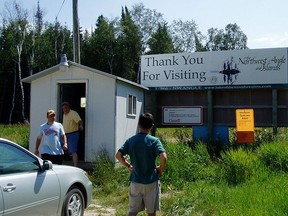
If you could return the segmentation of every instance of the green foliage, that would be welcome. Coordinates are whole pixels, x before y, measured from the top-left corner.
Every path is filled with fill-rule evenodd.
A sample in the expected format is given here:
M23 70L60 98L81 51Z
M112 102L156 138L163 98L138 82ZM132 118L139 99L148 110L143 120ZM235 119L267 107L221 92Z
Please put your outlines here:
M17 124L13 125L0 125L0 137L3 138L10 140L22 146L27 149L29 149L29 125L27 124Z
M132 81L136 82L136 79L139 65L139 61L142 47L141 44L141 40L140 33L138 28L135 24L129 11L127 7L124 8L126 9L122 8L122 14L120 22L120 31L116 41L115 63L116 67L114 69L115 75L126 78L132 78L131 82ZM131 75L134 73L136 75Z
M286 143L280 142L276 142L276 141L272 143L266 143L259 149L258 150L258 156L261 162L266 165L266 166L272 170L277 171L282 171L287 172L288 170L288 146Z
M95 160L93 162L93 167L92 180L95 185L102 186L108 186L113 188L115 183L119 183L119 179L122 182L126 181L124 180L129 180L127 171L128 170L120 168L115 170L114 171L115 165L114 161L112 161L107 152L103 150L103 151L99 153L95 156ZM121 180L123 179L124 181Z
M254 135L254 142L255 143L246 145L246 148L251 148L249 149L255 150L260 147L264 143L271 142L277 138L273 134L273 129L271 128L255 128ZM230 128L229 131L229 140L231 147L236 148L237 148L242 145L243 146L245 145L241 144L238 144L237 141L237 132L236 128ZM285 132L283 133L278 133L280 134L279 137L280 138L283 140L282 134L285 134ZM282 129L284 128L279 128L280 131L284 130Z
M142 52L145 52L148 48L148 41L151 37L151 35L157 31L158 25L158 24L162 25L166 22L163 17L163 14L151 9L145 7L143 3L138 3L132 6L131 14L135 24L138 28L140 32L140 34L142 45Z
M175 52L175 48L174 50L172 39L168 32L168 28L166 22L163 26L160 24L158 24L158 28L157 30L151 37L148 41L148 43L150 50L147 54L156 54L171 53Z
M204 38L198 29L198 27L194 20L187 21L183 21L180 19L176 20L173 20L170 26L169 31L171 34L172 39L174 47L176 51L176 52L181 53L181 52L188 53L194 52L196 48L196 44L195 37L197 35L198 42L197 40L198 45L197 45L199 48L199 44Z
M87 36L85 43L83 45L83 51L81 57L81 63L87 66L111 73L113 72L112 63L116 52L115 49L116 42L115 29L112 22L107 21L103 16L99 16L97 20L96 27L97 27L91 35L92 36Z
M183 188L186 184L190 182L194 182L201 179L208 179L214 175L214 171L213 166L208 166L212 164L211 163L210 157L207 151L206 146L202 143L198 143L193 150L187 145L183 143L179 143L175 144L166 144L164 146L168 156L168 161L167 166L165 170L165 174L162 177L162 182L169 187L176 188L174 189L179 189Z
M219 176L219 178L221 178L229 183L234 185L245 182L245 181L249 180L252 175L257 169L258 162L255 154L253 154L251 150L246 150L246 151L242 148L237 148L239 149L235 150L228 151L222 154Z
M121 18L114 18L110 20L102 15L95 21L95 29L91 31L83 31L80 26L80 38L81 64L95 68L99 70L125 78L135 82L138 81L139 61L141 55L148 52L155 53L188 52L201 51L205 50L205 36L201 34L196 23L192 20L190 21L174 20L169 26L160 12L146 8L141 4L132 6L131 12L127 7L122 9ZM24 107L28 108L30 99L29 88L25 89L25 98L19 88L13 88L14 78L15 72L21 72L18 77L21 79L44 70L59 63L62 54L66 54L69 61L73 59L73 38L72 33L65 24L62 24L57 21L51 23L44 20L43 11L41 7L41 3L38 2L37 9L33 14L28 14L28 10L23 8L15 1L12 9L4 8L3 14L9 14L9 17L5 17L0 28L0 56L1 60L0 77L0 94L4 105L0 106L0 122L6 123L8 120L14 96L15 94L15 102L12 123L25 121L24 112ZM246 44L245 37L240 28L235 24L230 24L225 27L226 35L218 34L219 37L215 39L213 33L209 48L214 44L220 44L226 48L238 48L243 42L242 47ZM21 51L21 61L14 63L18 56L17 47L20 43L23 48ZM34 17L34 23L30 22L28 17ZM19 67L15 70L17 63ZM21 96L22 100L18 100Z
M176 128L173 134L173 137L175 137L177 143L182 143L180 142L184 143L189 144L192 142L192 132L191 128L185 128L187 129L181 128Z
M35 72L37 72L53 66L59 64L62 54L66 54L68 59L73 59L73 43L72 34L68 27L63 25L56 21L55 23L45 23L45 30L36 38L35 43L34 51L37 58L35 58L34 63L31 67L33 67Z
M192 130L191 128L187 128L184 127L180 128L157 128L157 132L156 135L162 142L167 143L187 143L189 146L192 140Z
M190 148L185 145L180 143L181 144L167 144L165 147L167 154L168 156L169 154L169 160L172 162L168 162L166 167L165 174L164 176L163 174L162 181L166 183L164 184L170 185L176 188L180 188L184 186L186 182L191 182L195 181L194 177L195 173L195 167L193 162L195 161L195 156L192 152Z
M233 50L238 49L236 50L243 49L247 49L247 37L242 31L240 27L235 23L233 24L228 24L225 28L225 30L221 29L213 28L208 29L208 39L206 43L206 49L211 51L228 50Z
M206 144L199 142L192 149L187 143L179 142L169 143L164 142L164 146L167 152L168 160L167 166L161 179L162 187L161 205L162 209L157 215L173 216L178 215L184 216L215 215L227 216L234 215L247 215L251 216L266 215L287 215L288 208L286 203L287 199L288 189L287 157L288 153L288 148L285 141L286 135L280 135L276 142L263 143L256 149L244 148L244 146L239 146L236 148L229 148L229 150L221 153L221 159L217 160L211 159L208 153ZM120 167L115 168L114 162L109 159L108 154L104 151L96 156L91 177L94 187L93 195L96 202L104 207L113 207L117 211L116 215L127 215L128 203L129 173L126 168ZM29 125L9 125L11 126L0 125L0 136L9 139L18 143L28 143L29 131ZM175 136L175 129L160 129L158 133L166 136L166 140L172 140L170 136ZM178 129L176 134L186 134ZM146 215L143 211L138 215ZM186 136L179 135L180 139Z
M255 141L254 145L259 146L261 146L263 143L268 142L272 142L274 138L274 137L273 133L272 128L256 128L255 131L254 138L255 136Z
M123 167L115 167L115 162L111 160L107 152L105 150L100 153L96 155L93 164L93 170L90 176L90 180L93 182L94 188L94 198L98 204L99 203L105 206L112 206L117 209L117 214L124 215L127 213L128 200L129 178L129 173L127 169Z
M165 212L167 216L183 215L183 216L187 215L192 215L195 210L195 203L198 202L194 199L195 198L188 195L188 193L183 190L183 192L170 192L162 203L162 208L168 209Z

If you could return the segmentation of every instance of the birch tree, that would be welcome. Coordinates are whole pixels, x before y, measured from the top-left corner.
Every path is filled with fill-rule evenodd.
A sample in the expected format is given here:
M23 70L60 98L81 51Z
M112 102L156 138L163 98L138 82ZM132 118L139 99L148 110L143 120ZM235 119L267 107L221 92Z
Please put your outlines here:
M151 35L155 33L158 29L159 25L164 26L166 22L165 21L162 14L156 11L157 10L152 10L144 7L143 3L139 3L141 4L136 4L132 7L131 11L131 15L134 23L138 28L139 29L142 47L142 53L148 52L147 51L148 46L148 42L151 37Z
M180 19L176 20L175 19L169 27L171 32L171 35L176 52L192 52L196 50L195 35L198 35L198 38L201 38L201 33L199 32L197 24L193 20L189 21L183 21Z
M22 57L23 45L26 37L26 33L28 24L28 14L27 10L24 10L21 5L14 1L11 9L7 4L6 7L7 14L9 14L8 19L8 25L13 35L15 50L16 48L16 54L14 57L13 61L15 61L17 65L18 79L20 89L21 101L21 116L23 124L26 120L25 113L25 108L24 104L25 104L24 90L22 80L21 58ZM15 97L12 97L12 107L10 115L11 117L14 110ZM9 120L10 125L11 123L12 116ZM16 91L16 87L15 85L14 91ZM12 94L15 95L17 94Z
M207 50L213 51L224 50L246 49L247 49L247 37L242 31L240 27L235 23L233 24L228 24L225 28L225 29L210 28L208 31L206 46Z

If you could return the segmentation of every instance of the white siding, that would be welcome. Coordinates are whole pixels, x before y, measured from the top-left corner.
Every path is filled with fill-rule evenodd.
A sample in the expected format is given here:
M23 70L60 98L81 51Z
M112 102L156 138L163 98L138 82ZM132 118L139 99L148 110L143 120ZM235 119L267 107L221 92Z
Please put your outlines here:
M51 78L50 76L46 76L34 81L31 85L31 91L30 112L30 138L29 147L30 151L34 152L35 150L35 146L36 138L38 134L40 125L48 121L47 120L46 114L49 109L52 109L57 110L56 107L54 100L51 93Z
M112 155L113 153L113 148L115 141L115 131L114 127L115 123L115 80L110 78L95 74L89 85L86 104L87 106L87 111L86 115L87 119L86 133L86 157L88 161L93 161L97 152L102 151L106 151Z
M61 71L56 67L44 71L40 74L31 78L31 93L30 116L30 142L29 147L30 151L34 152L36 138L41 124L47 121L46 114L47 110L54 109L56 113L61 111L61 107L59 99L59 86L63 83L86 83L86 97L85 132L85 161L93 161L98 153L105 150L113 160L116 152L126 139L137 132L138 116L143 111L144 89L122 80L118 80L117 77L100 72L80 65L72 64L67 71ZM137 97L137 115L132 118L127 115L127 99L128 93Z
M138 131L138 124L139 114L143 113L143 108L144 94L143 90L135 87L132 87L122 82L118 82L117 85L117 97L116 102L117 106L116 113L116 137L115 154L122 145L126 139L133 135L135 135ZM136 108L137 108L136 112L136 116L128 116L127 113L127 99L129 94L137 97L137 103Z

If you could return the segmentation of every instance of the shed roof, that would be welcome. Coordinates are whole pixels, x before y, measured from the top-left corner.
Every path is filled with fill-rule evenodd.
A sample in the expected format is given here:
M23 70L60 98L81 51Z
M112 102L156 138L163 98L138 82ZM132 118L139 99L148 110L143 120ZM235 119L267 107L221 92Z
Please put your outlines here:
M142 85L131 81L114 75L98 70L90 67L86 66L70 61L68 61L69 66L73 66L86 70L90 71L93 73L95 73L112 78L113 79L121 81L126 83L143 89L148 90L148 88ZM59 64L52 67L46 69L30 76L22 79L22 82L29 83L40 78L61 70L60 68L61 64Z

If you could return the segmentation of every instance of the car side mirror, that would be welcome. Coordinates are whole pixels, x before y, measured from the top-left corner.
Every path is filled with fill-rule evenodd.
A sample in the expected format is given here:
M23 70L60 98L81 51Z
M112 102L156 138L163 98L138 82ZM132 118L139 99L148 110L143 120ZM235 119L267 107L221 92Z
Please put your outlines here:
M52 162L48 160L45 160L43 161L42 170L46 171L44 170L48 170L52 169Z

